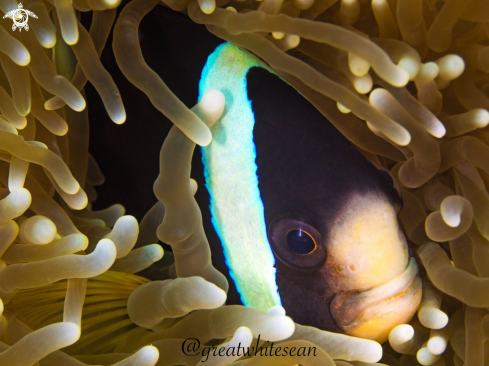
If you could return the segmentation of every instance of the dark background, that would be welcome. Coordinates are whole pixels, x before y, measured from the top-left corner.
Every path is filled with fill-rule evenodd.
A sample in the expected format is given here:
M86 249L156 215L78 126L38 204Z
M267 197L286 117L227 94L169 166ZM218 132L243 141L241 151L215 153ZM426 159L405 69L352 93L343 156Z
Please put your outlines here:
M122 204L126 209L126 213L134 216L140 221L148 210L158 201L153 192L153 184L159 173L159 151L172 125L164 115L154 108L147 96L128 81L118 68L112 49L112 33L101 56L102 64L110 73L119 89L126 110L127 118L125 124L117 125L111 121L99 96L89 81L85 87L90 123L90 141L89 150L97 162L106 179L103 185L95 187L99 198L92 204L95 210L102 209L116 203ZM197 25L180 14L158 5L155 9L145 16L141 23L139 33L141 49L146 62L164 81L173 93L189 108L196 104L198 96L198 83L201 71L209 55L221 41L207 32L205 26ZM196 148L192 175L199 183L199 187L203 188L202 171L200 160L200 149ZM89 30L91 19L90 14L83 14L82 21ZM123 9L124 3L118 8Z

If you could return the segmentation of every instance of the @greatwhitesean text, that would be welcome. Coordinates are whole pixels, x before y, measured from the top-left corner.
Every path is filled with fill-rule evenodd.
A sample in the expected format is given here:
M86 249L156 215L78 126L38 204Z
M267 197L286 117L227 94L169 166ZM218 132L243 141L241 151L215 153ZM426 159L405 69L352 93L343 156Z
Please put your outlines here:
M243 357L262 356L275 357L296 356L316 356L316 347L284 347L276 346L272 343L267 343L267 347L259 346L260 342L260 334L256 340L256 345L249 347L243 347L240 342L237 347L231 347L222 345L212 346L202 345L198 339L194 338L187 338L182 344L182 352L188 356L201 356L202 358L201 362L206 362L210 355L217 357L232 356Z

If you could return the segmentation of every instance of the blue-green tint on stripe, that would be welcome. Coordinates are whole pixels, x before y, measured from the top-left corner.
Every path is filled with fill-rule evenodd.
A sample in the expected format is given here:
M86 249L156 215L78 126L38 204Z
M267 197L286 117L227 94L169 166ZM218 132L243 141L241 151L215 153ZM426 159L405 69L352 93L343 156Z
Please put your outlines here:
M251 67L262 67L272 72L270 68L250 53L230 43L223 43L209 57L203 70L199 86L199 100L206 91L213 89L221 91L225 97L225 110L222 117L211 129L213 140L208 146L202 148L206 185L210 195L210 206L212 222L224 248L225 259L244 305L259 310L265 311L274 306L282 304L277 290L275 260L267 237L264 214L264 208L258 186L257 167L255 162L256 150L253 138L253 129L255 121L250 100L248 100L246 74Z

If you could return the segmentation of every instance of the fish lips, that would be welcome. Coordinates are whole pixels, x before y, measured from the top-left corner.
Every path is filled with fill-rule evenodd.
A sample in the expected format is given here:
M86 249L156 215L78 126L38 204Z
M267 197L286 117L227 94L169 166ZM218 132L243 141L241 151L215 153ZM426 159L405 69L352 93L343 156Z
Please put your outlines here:
M337 325L348 335L375 340L381 343L387 340L390 330L397 325L407 323L415 313L421 301L422 285L421 279L417 276L418 268L415 258L411 258L406 269L400 274L385 284L379 285L364 291L353 290L336 294L331 304L331 314Z

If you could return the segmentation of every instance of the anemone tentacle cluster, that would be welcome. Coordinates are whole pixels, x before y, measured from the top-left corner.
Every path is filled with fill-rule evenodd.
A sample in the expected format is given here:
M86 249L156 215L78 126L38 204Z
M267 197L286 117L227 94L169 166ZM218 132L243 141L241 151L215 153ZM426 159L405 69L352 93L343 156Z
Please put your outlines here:
M489 4L483 0L131 0L115 20L119 0L27 0L23 7L39 16L29 22L30 31L13 30L7 18L0 25L0 366L116 365L198 365L207 342L227 348L250 345L259 337L286 347L318 347L317 356L253 357L238 360L238 356L207 355L205 361L212 364L283 365L364 365L379 362L390 365L482 365L489 362L489 220L489 132ZM187 14L196 23L204 24L211 33L253 52L305 96L370 161L390 174L403 196L404 207L399 216L410 243L424 268L423 297L415 319L392 329L383 353L379 343L295 324L279 306L263 312L240 306L225 306L227 281L211 264L209 246L202 227L201 214L193 196L197 188L190 176L190 161L196 144L206 146L213 140L209 127L218 120L226 103L221 92L211 89L192 110L186 107L145 62L138 42L138 26L144 16L159 4ZM114 22L114 52L118 65L128 80L145 93L157 109L175 123L160 152L160 174L153 189L159 201L139 224L120 204L96 212L90 208L97 195L94 188L105 180L88 149L88 116L82 87L90 80L101 97L111 119L119 125L127 120L119 89L99 60ZM175 278L155 282L134 275L164 257L158 239L173 246ZM192 357L182 352L182 341L197 337L203 344ZM6 15L20 6L15 0L0 0L0 10ZM92 12L92 22L89 31L78 21L78 12Z

